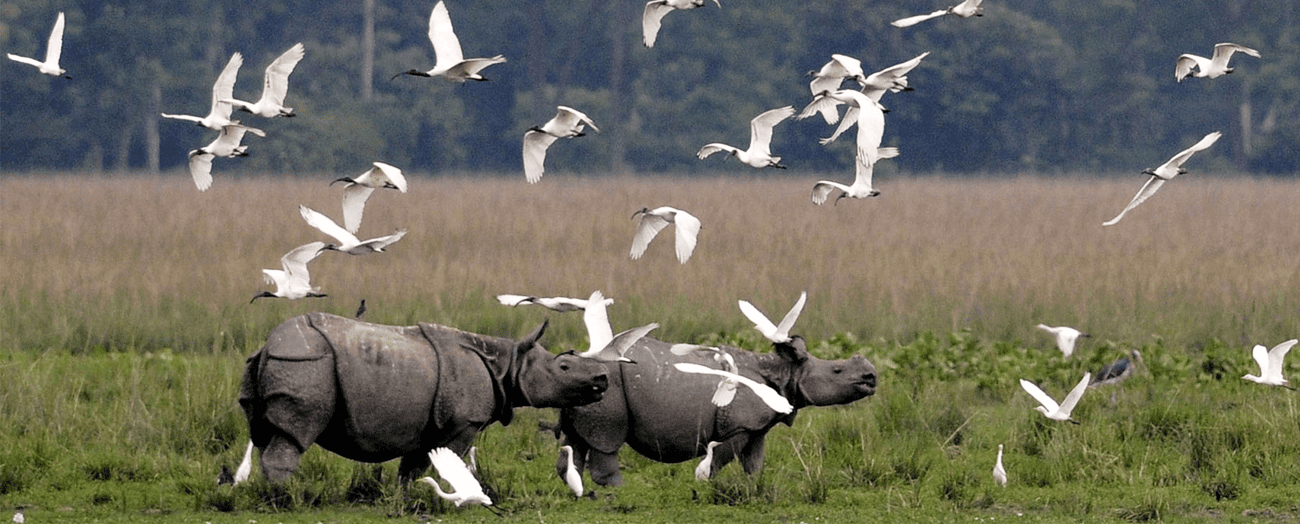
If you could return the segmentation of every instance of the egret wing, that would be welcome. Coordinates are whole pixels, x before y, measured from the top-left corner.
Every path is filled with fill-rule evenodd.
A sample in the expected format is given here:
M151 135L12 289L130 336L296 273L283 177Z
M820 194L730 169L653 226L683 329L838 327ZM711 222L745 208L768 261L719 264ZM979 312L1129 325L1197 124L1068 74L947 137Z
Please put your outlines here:
M360 243L359 239L338 225L331 219L324 215L303 205L300 205L300 214L309 225L317 229L323 233L338 240L341 244L354 245Z
M1211 62L1210 60L1200 56L1191 54L1184 54L1179 56L1177 61L1175 74L1176 80L1180 82L1191 74L1194 67L1202 71L1206 71L1210 68Z
M496 297L502 305L513 306L519 306L527 301L531 301L533 297L509 294L501 294Z
M1268 353L1269 368L1268 373L1277 379L1282 379L1284 368L1284 359L1286 355L1297 343L1297 339L1293 339L1282 343L1272 348Z
M691 256L697 244L698 235L702 226L700 221L694 216L684 211L678 210L675 214L674 218L675 228L675 245L676 255L681 264L685 264Z
M652 48L657 38L657 34L660 29L662 19L666 14L675 9L660 1L651 1L646 4L642 19L644 45L648 48Z
M734 399L736 395L737 386L736 382L730 379L722 379L717 386L711 401L715 406L724 407L730 404Z
M212 100L210 109L209 118L216 117L217 120L229 121L233 109L232 105L221 100L233 98L233 87L236 81L238 72L243 62L241 53L235 52L214 83Z
M1045 393L1036 385L1024 379L1020 379L1020 384L1024 390L1037 400L1040 404L1050 412L1057 411L1060 407L1055 400Z
M784 338L788 338L790 331L797 320L803 309L807 298L807 292L803 291L796 303L777 326L776 331L778 335Z
M1081 398L1087 388L1091 378L1091 373L1085 373L1082 379L1070 392L1063 400L1059 407L1061 413L1068 417Z
M1260 368L1260 375L1262 379L1268 376L1271 370L1268 349L1264 346L1256 344L1252 350L1252 358L1256 361Z
M811 200L813 204L820 205L824 204L830 193L836 189L847 192L847 186L835 182L822 180L815 184L811 194Z
M284 255L281 260L281 264L286 274L291 278L299 278L305 282L309 281L308 263L315 259L320 253L325 246L324 242L315 241L305 244L294 249Z
M634 236L633 242L630 255L632 259L638 259L643 255L649 244L661 230L665 228L668 224L666 220L656 215L645 213L642 217Z
M1156 176L1151 176L1127 206L1116 217L1109 221L1102 224L1104 226L1109 226L1118 223L1128 211L1138 206L1156 192L1163 184L1166 181Z
M57 66L61 56L61 50L63 43L63 38L65 23L65 17L63 12L59 12L49 38L48 41L45 59L45 63Z
M1226 67L1233 53L1240 52L1256 58L1261 56L1259 52L1253 49L1233 43L1220 43L1215 46L1211 61L1214 65L1221 68Z
M738 305L742 313L753 323L758 331L774 342L786 342L783 340L775 340L777 328L765 315L749 302L745 300L739 300Z
M215 156L211 154L202 152L198 150L194 150L189 153L188 169L197 188L201 191L206 191L211 185L213 180L211 174L212 162Z
M586 125L598 132L600 131L589 117L583 113L575 109L565 106L557 106L558 111L556 117L563 125L581 130L580 125Z
M609 323L603 296L600 291L594 291L588 300L588 305L584 312L584 321L589 335L589 350L598 351L606 347L612 342L614 337Z
M597 360L608 361L614 361L622 359L627 351L639 340L653 330L660 326L656 323L652 323L625 331L613 336L612 340L597 354Z
M1172 169L1176 170L1179 167L1195 153L1206 149L1213 145L1221 136L1221 132L1216 131L1208 134L1195 144L1174 156L1157 170Z
M356 233L362 220L365 206L368 199L374 191L374 189L360 184L351 184L344 188L342 200L342 206L344 225L347 231L354 234Z
M459 456L453 451L445 447L439 447L430 452L429 456L432 464L442 478L450 484L455 494L462 498L474 493L483 493L482 487Z
M774 127L781 122L795 113L792 105L765 111L751 120L751 139L749 152L759 152L764 156L770 156L770 144Z
M434 7L430 16L428 35L434 49L436 61L435 69L447 69L464 60L461 45L454 32L449 13L444 2L440 0Z
M264 88L261 100L268 100L282 106L287 93L288 79L299 61L305 56L303 43L298 43L282 54L266 68L264 78Z
M725 151L731 154L739 150L736 148L725 144L717 143L710 143L702 147L697 153L696 158L703 159L719 151Z
M914 16L901 19L891 22L890 24L896 27L902 28L911 26L927 20L948 14L948 10L940 10L927 14Z
M843 118L836 129L830 137L819 139L819 144L826 145L834 141L844 132L857 123L858 118L861 110L858 108L850 106L845 113Z
M367 240L364 244L368 245L377 252L400 240L407 232L407 230L401 229L392 234Z
M389 183L396 187L402 193L406 193L408 189L407 182L401 170L394 166L381 162L373 162L373 167L370 171L371 176L378 178L378 185L382 187Z
M794 407L782 396L769 386L757 382L744 376L710 368L701 365L689 363L675 363L674 367L683 372L689 373L714 375L726 378L734 381L749 388L773 410L782 413L790 413Z
M529 183L537 183L544 173L544 162L547 149L558 139L554 136L543 132L529 130L525 134L523 140L523 160L526 179Z

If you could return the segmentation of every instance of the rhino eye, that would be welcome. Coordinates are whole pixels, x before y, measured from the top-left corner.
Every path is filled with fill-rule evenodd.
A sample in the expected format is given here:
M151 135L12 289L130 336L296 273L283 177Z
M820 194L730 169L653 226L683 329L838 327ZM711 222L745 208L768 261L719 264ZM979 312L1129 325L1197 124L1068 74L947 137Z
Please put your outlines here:
M839 367L836 367L832 369L833 374L840 374L843 372L843 368Z
M561 371L568 371L570 366L566 363L563 363L559 366Z

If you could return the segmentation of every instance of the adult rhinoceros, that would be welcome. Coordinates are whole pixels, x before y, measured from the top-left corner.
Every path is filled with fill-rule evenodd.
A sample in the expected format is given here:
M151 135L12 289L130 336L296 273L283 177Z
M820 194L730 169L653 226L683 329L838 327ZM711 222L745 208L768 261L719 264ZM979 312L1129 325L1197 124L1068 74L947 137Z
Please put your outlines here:
M239 400L250 425L251 440L260 451L263 472L272 482L288 478L296 469L301 456L313 443L349 459L376 463L400 457L399 475L407 482L429 467L428 450L446 446L463 455L478 432L493 422L511 423L514 406L569 407L598 401L608 385L607 370L601 363L567 354L554 356L537 343L547 323L519 341L464 332L448 327L424 323L406 327L376 325L324 313L309 313L288 320L273 330L264 346L247 360Z
M644 337L625 355L636 363L609 362L610 386L601 402L561 410L560 424L567 443L573 447L577 471L588 468L596 484L616 486L622 483L616 455L624 442L646 457L662 462L677 463L704 455L709 441L724 442L715 449L711 471L716 471L738 456L746 473L753 474L762 468L766 433L778 423L791 424L800 407L846 404L874 394L876 383L875 367L859 354L848 360L828 361L809 356L803 338L795 336L789 343L776 344L774 353L761 355L737 348L721 348L733 357L740 374L776 389L792 403L795 409L789 414L776 413L747 388L739 387L735 399L725 407L714 406L711 399L720 379L714 376L680 372L672 364L684 361L719 368L711 358L694 353L682 357L669 352L670 344Z

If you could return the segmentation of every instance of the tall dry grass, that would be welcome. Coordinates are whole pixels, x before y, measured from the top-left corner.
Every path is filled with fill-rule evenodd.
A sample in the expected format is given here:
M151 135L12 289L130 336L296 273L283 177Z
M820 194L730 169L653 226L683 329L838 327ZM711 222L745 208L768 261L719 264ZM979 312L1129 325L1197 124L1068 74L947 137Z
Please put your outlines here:
M744 297L774 317L783 314L803 289L810 298L797 330L814 340L849 331L862 338L907 341L917 333L971 329L987 339L1047 341L1032 329L1038 323L1073 325L1104 339L1137 346L1157 336L1174 345L1196 346L1216 337L1231 344L1276 343L1300 334L1300 235L1295 182L1241 178L1189 177L1168 185L1115 227L1099 225L1122 209L1141 183L1140 177L969 179L894 176L882 182L882 197L818 207L807 202L813 178L593 179L554 173L535 186L514 177L415 177L409 193L377 192L367 207L361 237L408 227L410 233L387 253L359 257L327 252L311 265L312 279L330 298L304 301L248 300L263 288L260 269L278 267L280 255L305 242L327 239L301 221L296 207L302 203L340 220L340 190L321 179L221 178L203 194L185 177L21 177L0 179L0 268L0 348L253 350L273 325L297 313L320 309L350 316L361 297L369 302L368 320L387 323L436 322L496 335L518 336L549 313L495 305L497 293L584 296L597 288L618 301L609 311L616 330L657 320L659 338L676 341L750 329L734 303ZM654 242L642 260L628 259L636 209L670 204L696 214L705 225L690 263L676 263L669 233ZM580 316L551 314L550 346L574 347L586 341Z

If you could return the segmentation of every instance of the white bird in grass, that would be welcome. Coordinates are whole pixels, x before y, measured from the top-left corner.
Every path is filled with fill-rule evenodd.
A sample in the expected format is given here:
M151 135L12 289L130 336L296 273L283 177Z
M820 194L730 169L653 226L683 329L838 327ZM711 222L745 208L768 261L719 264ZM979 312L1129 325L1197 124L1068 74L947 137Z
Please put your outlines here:
M1051 420L1070 422L1076 424L1080 424L1070 418L1071 413L1087 388L1091 374L1086 372L1083 378L1070 392L1059 405L1036 385L1023 379L1019 380L1022 388L1037 400L1041 405L1034 408Z
M961 4L927 14L904 18L891 22L891 25L902 28L911 26L923 21L945 15L950 14L963 18L968 18L974 16L983 16L983 9L980 5L983 0L964 0Z
M443 480L447 481L453 491L449 493L442 490L438 482L428 475L417 480L427 483L432 486L439 497L452 502L458 507L465 504L491 506L493 502L485 493L482 487L461 459L455 452L445 447L439 447L428 453L433 466Z
M375 190L381 188L398 190L402 193L407 193L407 183L400 169L382 162L373 162L373 167L357 178L344 177L334 180L331 184L345 182L342 206L345 227L348 232L355 234L362 220L365 205L368 199Z
M242 55L236 51L219 75L213 87L210 113L204 117L161 113L164 118L192 121L200 126L219 131L228 125L239 123L231 119L232 108L231 104L222 101L233 97L233 87L236 81L238 71L242 64Z
M481 58L465 59L460 43L454 32L449 13L444 2L440 0L434 7L430 15L428 36L434 49L435 57L435 67L427 72L412 69L394 76L393 79L402 74L425 77L433 77L438 76L460 82L468 80L484 81L489 80L478 73L490 65L507 62L502 54L491 58Z
M630 253L630 257L634 260L639 259L645 252L649 244L656 236L662 230L670 223L675 224L675 247L676 255L681 264L685 264L690 258L697 244L697 239L702 225L698 218L685 211L667 206L652 209L645 207L639 210L632 215L633 220L640 214L641 218L635 233Z
M311 286L307 265L318 256L326 244L318 241L302 245L292 250L281 258L282 270L270 269L263 269L264 281L269 284L274 284L277 288L275 292L264 291L253 297L250 304L258 298L282 298L293 300L328 296L319 292L319 288Z
M24 508L20 507L16 509L16 511L11 521L15 524L25 524Z
M221 101L231 104L234 108L267 118L280 116L285 117L291 117L295 116L292 108L284 106L284 100L287 93L289 77L298 63L305 55L303 43L298 43L282 54L267 67L264 74L264 88L260 99L255 104L232 98L226 98Z
M770 387L738 374L710 368L698 364L688 363L675 363L674 367L681 372L697 374L704 374L720 376L747 387L752 391L773 410L780 413L790 413L793 409L792 404L774 389Z
M557 460L557 473L576 497L580 498L584 496L585 491L581 473L577 470L573 456L574 451L570 445L565 445L560 447L561 459L565 464L561 467Z
M801 313L806 302L807 292L803 291L794 305L783 318L779 325L774 324L760 311L749 302L743 299L738 301L738 305L742 313L754 324L756 329L772 342L777 343L786 343L792 340L790 331Z
M1005 488L1007 481L1007 474L1003 465L1002 459L1003 455L1003 445L999 443L997 459L994 467L992 471L992 475L996 483Z
M703 159L719 151L725 151L734 156L741 162L754 168L773 167L783 169L787 168L780 164L781 157L771 155L770 144L774 127L795 113L794 107L787 106L769 110L753 118L750 124L751 140L747 150L741 150L735 147L720 143L708 143L697 152L698 159Z
M66 71L59 66L65 22L64 12L59 12L48 41L45 59L43 62L34 59L7 53L7 57L11 60L37 67L40 73L52 76L63 76L68 79L72 77L65 75Z
M326 244L321 250L332 250L357 255L384 251L386 247L398 241L408 232L404 228L392 234L362 241L338 225L331 218L300 204L300 213L306 222L313 227L337 240L339 244Z
M233 477L233 485L237 485L248 480L251 474L252 464L252 454L254 447L253 442L250 440L247 445L246 449L240 464L237 469Z
M1131 201L1115 218L1101 225L1108 226L1118 223L1126 213L1142 203L1151 196L1163 185L1165 181L1187 172L1182 166L1194 153L1207 149L1215 143L1220 137L1221 133L1217 131L1208 134L1191 147L1179 153L1157 168L1145 170L1141 173L1151 176Z
M1289 381L1283 377L1284 365L1284 358L1291 348L1297 344L1297 339L1292 339L1275 346L1270 351L1261 345L1254 346L1252 353L1253 358L1258 364L1261 370L1261 376L1256 376L1249 373L1241 378L1260 384L1285 387L1289 389L1294 389L1289 386Z
M700 463L696 466L695 475L696 480L701 481L709 479L712 474L712 465L715 447L723 443L718 441L711 441L706 446L706 452Z
M522 305L537 305L561 312L568 312L587 309L588 300L565 297L541 297L506 294L501 294L496 297L501 304L514 307ZM615 301L611 298L605 298L603 302L605 306L612 305Z
M231 158L239 156L247 156L246 150L247 146L241 144L244 134L250 132L260 137L265 137L265 133L261 130L237 124L225 125L216 139L207 146L188 152L188 169L197 188L201 191L206 191L211 185L213 179L211 175L212 163L216 157Z
M648 48L652 48L657 38L657 34L660 29L662 20L668 13L674 10L684 10L693 9L704 5L704 0L650 0L644 10L642 20L644 45ZM718 7L722 7L719 0L713 0Z
M571 138L585 135L584 130L585 126L589 126L594 130L599 132L593 121L583 113L574 109L564 106L558 106L557 114L542 126L530 128L524 135L522 151L526 180L530 183L538 183L544 172L544 162L547 149L559 138Z
M867 80L863 69L860 60L841 54L833 54L832 59L816 71L810 71L809 75L814 78L810 83L811 94L815 96L823 92L839 90L844 79L852 79L856 81L862 86L866 86ZM819 110L827 124L834 124L840 119L835 105L821 106Z
M606 361L633 362L623 355L641 338L659 326L656 322L614 335L609 323L603 295L598 291L594 291L588 300L584 313L584 320L589 336L589 349L576 355L580 357Z
M719 348L692 344L675 344L670 347L670 353L681 356L696 352L707 355L722 366L723 371L738 374L738 369L732 356ZM729 405L734 399L738 386L737 382L728 378L724 378L719 383L712 398L713 404L720 407Z
M930 53L926 52L910 60L887 68L867 76L861 92L878 103L886 91L892 92L909 91L914 89L908 86L907 73L916 67ZM826 145L833 142L858 120L858 108L851 105L835 131L830 137L819 139L819 143ZM879 158L891 158L883 155Z
M1260 58L1261 54L1256 50L1232 43L1218 43L1215 48L1211 59L1191 54L1183 54L1177 59L1175 77L1178 82L1190 76L1201 78L1215 78L1233 72L1233 68L1228 67L1228 63L1232 55L1237 51L1253 57Z
M1056 327L1039 324L1036 327L1049 333L1054 337L1058 348L1061 350L1065 357L1070 357L1074 351L1077 339L1081 337L1087 337L1091 336L1076 329L1065 326Z

